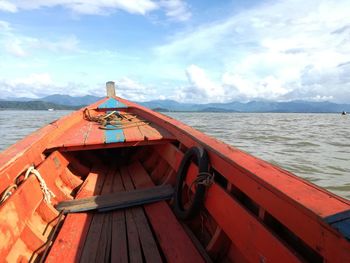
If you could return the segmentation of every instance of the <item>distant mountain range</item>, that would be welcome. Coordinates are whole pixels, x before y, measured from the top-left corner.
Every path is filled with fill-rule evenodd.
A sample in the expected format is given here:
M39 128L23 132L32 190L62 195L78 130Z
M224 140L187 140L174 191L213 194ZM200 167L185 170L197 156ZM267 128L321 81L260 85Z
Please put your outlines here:
M10 97L5 100L10 101L19 101L23 102L34 101L41 101L55 103L55 104L73 106L88 105L93 103L103 98L101 97L94 96L88 95L79 97L75 97L68 95L53 94L45 97L35 99L31 98L21 97L14 98L16 97Z
M74 110L93 103L103 98L89 95L80 97L74 97L67 95L54 94L52 95L37 99L22 97L17 98L13 97L7 98L6 100L2 99L0 101L0 109L8 109L12 110L16 109L23 110L46 110L50 109L61 110Z
M160 109L165 109L168 111L187 111L210 112L269 112L312 113L330 113L346 111L350 111L350 104L338 104L330 102L321 102L299 101L282 102L262 101L253 101L245 103L239 102L219 103L197 104L181 103L171 100L156 100L152 101L139 103L151 109L157 108Z
M346 111L350 113L350 104L339 104L325 101L325 102L296 101L284 102L262 101L253 101L245 103L241 102L217 103L200 104L186 103L182 103L171 100L152 100L154 101L142 102L138 102L143 106L160 111L180 111L203 112L274 112L317 113L330 113ZM81 97L74 97L67 95L56 94L38 99L23 98L8 98L5 100L0 100L0 109L8 108L27 109L46 109L50 108L61 109L76 109L95 102L103 98L89 95Z
M54 103L42 101L10 101L0 100L0 110L46 110L50 109L61 110L74 110L80 108L77 106L61 105Z

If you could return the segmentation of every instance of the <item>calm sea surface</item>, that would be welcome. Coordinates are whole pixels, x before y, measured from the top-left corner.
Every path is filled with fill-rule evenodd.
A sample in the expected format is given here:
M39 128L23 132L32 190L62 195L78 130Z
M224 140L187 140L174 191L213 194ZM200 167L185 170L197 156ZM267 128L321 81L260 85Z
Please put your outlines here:
M279 166L331 191L346 198L350 199L350 115L342 116L338 114L315 114L239 113L167 113L168 115L238 148ZM12 144L44 125L60 117L69 113L69 111L0 111L0 152Z

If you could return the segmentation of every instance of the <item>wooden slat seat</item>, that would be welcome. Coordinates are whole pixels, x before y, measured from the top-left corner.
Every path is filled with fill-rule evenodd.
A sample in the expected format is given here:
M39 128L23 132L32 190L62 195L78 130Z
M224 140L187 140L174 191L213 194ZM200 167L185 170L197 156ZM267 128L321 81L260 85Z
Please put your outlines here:
M122 211L116 211L109 213L97 213L93 214L92 222L88 231L87 237L84 245L80 262L96 262L96 260L103 262L142 262L144 257L146 262L162 262L161 256L157 246L156 240L148 223L142 207L136 207ZM129 176L128 171L122 168L120 171L115 171L106 178L102 194L108 193L112 190L117 189L120 191L130 190L134 188L131 180Z
M156 235L164 256L167 262L204 262L202 257L189 237L165 201L155 203L146 205L145 204L144 208L149 220ZM140 163L137 161L128 166L128 170L131 178L136 188L145 188L154 186L154 184L146 171Z
M53 262L61 260L65 262L177 262L203 262L203 259L165 201L161 201L156 203L109 212L99 213L84 213L68 215L48 257L48 262ZM147 173L139 162L135 162L130 165L111 169L102 183L97 180L92 173L87 178L91 183L85 183L77 197L87 197L87 188L94 186L101 190L101 194L106 194L150 187L155 186ZM97 187L103 183L102 189ZM79 219L83 221L78 224ZM93 194L90 190L89 195Z
M85 241L82 253L80 260L82 262L95 262L99 259L100 263L105 261L96 257L100 249L105 247L103 242L101 241L103 234L103 228L109 228L108 224L108 220L109 214L105 213L97 213L95 214L90 214L92 218L91 224ZM113 181L113 177L115 173L115 169L111 169L106 178L101 193L101 195L107 194L111 192L112 188ZM106 253L102 253L103 256Z
M57 211L64 211L65 213L69 213L91 211L96 210L100 212L105 212L114 210L119 209L142 205L159 201L171 199L174 193L173 187L170 185L161 185L150 188L144 189L134 189L112 193L104 193L101 195L85 198L66 201L59 202L56 206Z

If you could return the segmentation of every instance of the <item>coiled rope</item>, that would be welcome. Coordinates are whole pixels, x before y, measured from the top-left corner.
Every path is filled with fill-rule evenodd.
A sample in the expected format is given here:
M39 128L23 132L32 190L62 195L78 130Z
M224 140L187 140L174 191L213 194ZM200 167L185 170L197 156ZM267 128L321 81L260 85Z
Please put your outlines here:
M195 180L192 182L188 188L187 194L188 200L191 200L191 195L193 184L197 189L198 185L204 185L205 187L209 187L210 185L214 183L214 175L213 173L205 172L199 172Z
M85 120L86 120L98 123L100 129L109 130L121 129L135 127L149 124L149 123L143 120L138 119L137 117L131 114L124 113L122 114L116 111L113 111L109 113L107 113L103 115L92 116L88 108L85 108L83 112L83 116Z
M26 172L24 178L25 181L31 174L34 174L38 181L39 181L41 189L43 193L45 202L50 204L51 202L51 198L54 198L55 196L55 195L47 186L45 181L40 174L39 171L34 168L34 166L30 166Z

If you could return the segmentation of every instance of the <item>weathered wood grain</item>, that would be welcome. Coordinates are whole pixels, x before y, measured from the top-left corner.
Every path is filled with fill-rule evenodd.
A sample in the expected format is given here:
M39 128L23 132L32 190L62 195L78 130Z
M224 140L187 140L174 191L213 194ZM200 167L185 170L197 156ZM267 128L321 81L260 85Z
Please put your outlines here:
M158 201L170 199L173 195L174 191L170 185L164 185L162 186L158 186L145 189L131 190L123 192L119 192L111 194L107 194L93 197L62 202L57 205L56 209L60 211L64 210L65 213L70 213L86 211L95 210L103 211L107 211L139 205L141 205Z

